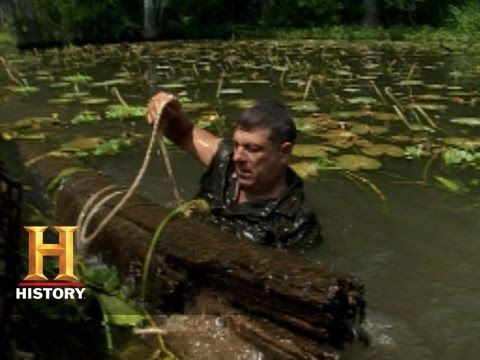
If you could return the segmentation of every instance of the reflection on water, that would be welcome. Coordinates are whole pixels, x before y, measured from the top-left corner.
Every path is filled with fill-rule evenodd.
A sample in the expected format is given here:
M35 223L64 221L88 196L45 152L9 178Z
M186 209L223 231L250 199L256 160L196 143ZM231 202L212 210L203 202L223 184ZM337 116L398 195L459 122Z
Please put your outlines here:
M90 75L99 85L66 84L68 91L88 90L92 96L107 97L114 103L118 102L110 91L112 77L129 105L144 105L151 93L161 88L183 93L194 103L206 102L204 110L188 112L198 122L215 113L230 119L238 114L242 106L253 99L271 97L287 103L292 107L305 96L326 116L341 112L367 112L357 118L343 117L343 126L350 130L356 123L384 126L386 133L359 133L357 139L403 146L419 144L441 151L446 139L454 137L462 143L478 141L479 128L450 123L451 118L479 116L479 54L446 54L433 46L416 47L412 44L340 44L331 42L271 43L205 43L198 44L163 43L156 45L109 46L62 54L51 50L42 55L25 57L29 63L12 62L41 92L25 97L13 94L4 88L0 89L1 124L32 116L51 116L53 112L62 123L37 129L46 133L53 145L79 135L111 137L129 133L148 134L150 130L141 120L105 121L99 124L71 125L69 120L81 111L94 110L102 114L104 105L86 105L78 101L65 105L50 105L47 100L60 97L65 90L55 86L63 76L79 73ZM429 164L427 159L406 160L402 158L380 157L384 168L376 172L360 173L378 188L387 199L385 204L371 186L340 171L323 171L316 177L306 181L307 193L317 210L323 229L325 241L321 247L308 257L334 269L356 275L365 283L368 297L366 329L372 336L371 347L355 345L344 350L345 359L474 359L480 349L477 339L480 331L480 289L478 285L478 259L480 254L479 191L473 180L478 180L477 172L464 166L448 167L439 156ZM421 104L443 132L409 132L401 121L374 120L368 116L377 110L394 114L391 105L385 106L372 86L373 80L382 92L387 85L402 105ZM86 161L123 184L131 183L143 158L147 139L116 157L88 157ZM172 207L173 197L160 160L155 157L139 192L159 203ZM173 168L184 198L190 198L196 191L196 183L203 169L183 153L172 151ZM312 132L301 133L300 142L327 144L327 140L318 136L331 126L323 124ZM456 193L448 192L434 176L439 175L466 184L468 190ZM333 145L339 153L358 153L364 150L359 144L344 149L338 142ZM409 122L429 125L423 116L405 110ZM213 125L209 129L227 137L230 123ZM224 73L224 93L216 100L219 76ZM313 90L306 91L310 75L314 75ZM296 118L308 118L307 113L295 112ZM2 72L0 80L5 86L9 81ZM404 145L399 134L407 138ZM339 126L337 117L333 126Z

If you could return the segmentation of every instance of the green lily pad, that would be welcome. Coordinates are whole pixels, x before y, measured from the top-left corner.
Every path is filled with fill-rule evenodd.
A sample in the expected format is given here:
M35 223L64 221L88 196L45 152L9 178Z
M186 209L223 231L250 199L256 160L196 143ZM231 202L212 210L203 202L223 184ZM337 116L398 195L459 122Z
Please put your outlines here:
M209 108L211 106L210 103L206 102L186 102L188 103L182 102L182 108L184 112L195 112Z
M90 123L93 122L99 122L102 120L101 116L94 112L85 112L78 114L71 120L72 124Z
M109 87L114 86L127 84L131 84L132 81L128 79L124 78L120 78L118 79L108 80L100 82L95 82L90 85L93 87Z
M111 105L107 107L105 114L106 118L124 119L134 117L141 117L145 116L146 108L141 106L133 106L115 105Z
M61 95L61 98L66 98L68 99L73 98L71 99L76 99L89 96L91 94L88 92L68 92L70 93L65 93Z
M238 84L257 85L267 85L271 83L269 80L259 79L249 79L251 80L245 79L233 79L229 81L233 84Z
M316 176L318 172L318 168L316 162L312 161L303 161L305 162L300 162L290 165L291 168L297 173L300 178L305 179L307 178Z
M50 99L46 102L49 104L54 105L63 105L72 103L76 101L74 98L55 98L54 99Z
M464 117L462 118L455 118L450 120L450 122L461 125L466 125L474 127L479 126L480 126L480 118L474 117Z
M399 82L399 85L404 86L420 86L424 85L424 82L421 80L403 80Z
M8 87L10 90L16 93L24 95L28 95L39 91L40 90L38 87L25 85L23 86Z
M50 84L49 87L52 88L63 88L71 86L72 85L68 82L57 82Z
M116 155L126 148L132 146L133 141L129 139L118 138L120 139L111 139L105 142L96 145L95 149L93 151L93 155Z
M449 138L444 138L443 141L445 144L468 150L475 150L480 147L480 139L478 138L471 139L459 137L447 137Z
M328 147L323 146L325 145L313 144L296 144L293 149L292 155L299 157L303 157L316 158L324 156L326 156Z
M228 105L231 106L243 109L246 108L248 108L254 105L257 101L253 99L233 99L228 101Z
M287 106L291 107L292 111L299 112L310 113L317 112L321 109L317 106L315 102L305 101L293 101L295 102L291 102L287 103Z
M365 117L370 115L370 112L366 110L357 110L355 111L340 111L333 114L333 117L336 118L348 120L348 119Z
M410 104L406 106L410 108L415 108L419 106L424 110L439 111L443 112L444 111L448 108L448 106L443 104L427 103L418 103L414 104Z
M96 146L104 141L104 139L100 137L87 137L83 138L78 138L68 142L61 145L61 150L65 151L91 150L97 147Z
M168 90L173 89L181 89L186 88L186 85L181 83L167 83L163 84L159 84L159 87L162 89Z
M75 75L65 76L61 79L67 82L81 84L86 84L92 81L92 79L91 77L86 75L77 74Z
M220 94L225 95L230 95L243 94L243 90L240 88L225 88L220 91Z
M375 98L369 97L357 97L348 99L347 98L347 102L350 104L357 105L372 105L377 103L377 101Z
M387 155L393 157L402 158L405 154L405 150L397 146L390 144L371 144L371 145L364 147L361 148L361 151L365 154L371 156L376 156Z
M86 105L94 105L105 104L109 102L110 100L107 98L103 98L99 97L97 98L86 98L81 100L81 104Z
M353 171L364 170L376 170L381 168L382 164L377 160L373 158L361 155L348 154L339 156L336 160L338 166L344 169Z

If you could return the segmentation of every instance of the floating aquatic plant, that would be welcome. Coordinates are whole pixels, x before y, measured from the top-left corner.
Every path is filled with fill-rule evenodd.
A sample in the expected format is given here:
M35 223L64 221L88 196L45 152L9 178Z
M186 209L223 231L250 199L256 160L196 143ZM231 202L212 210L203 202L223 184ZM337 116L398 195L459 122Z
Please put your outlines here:
M94 155L115 155L119 153L124 149L132 146L134 142L130 139L117 138L119 139L111 139L105 142L97 144L95 148L92 153Z
M382 165L381 162L373 158L361 155L348 154L342 155L336 158L336 164L340 167L346 170L356 171L361 170L375 170L380 169Z
M63 80L66 82L78 84L87 84L91 82L93 78L87 75L83 75L78 73L75 75L71 75L62 77L62 81Z
M94 112L84 112L77 114L71 121L72 124L79 124L86 123L99 122L102 120L101 116Z
M105 114L106 118L113 119L122 119L136 117L141 117L145 116L146 108L142 106L133 106L115 105L111 105L106 108Z

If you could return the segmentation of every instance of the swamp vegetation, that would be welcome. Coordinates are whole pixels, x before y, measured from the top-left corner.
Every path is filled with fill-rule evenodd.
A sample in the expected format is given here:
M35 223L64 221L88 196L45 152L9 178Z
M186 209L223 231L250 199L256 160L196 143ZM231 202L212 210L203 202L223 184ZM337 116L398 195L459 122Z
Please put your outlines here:
M475 260L478 255L478 222L480 194L480 93L480 53L476 47L446 47L441 43L292 40L288 41L235 41L173 42L54 48L2 56L0 87L0 148L4 162L13 173L20 174L32 164L19 164L15 149L18 142L30 141L48 144L50 149L44 156L76 157L121 183L127 185L140 165L150 132L143 118L148 97L159 90L174 92L180 97L184 110L196 124L224 137L230 137L233 118L244 108L261 98L273 98L285 104L291 111L301 133L293 155L292 167L304 178L308 194L318 212L326 240L320 248L305 257L354 274L366 282L369 301L366 328L372 337L372 346L347 348L343 356L348 359L397 358L449 359L472 358L477 352L478 320L472 315L479 304ZM114 271L84 268L84 280L94 289L100 287L100 306L128 306L128 291L119 283ZM188 200L195 192L195 179L202 171L197 164L168 144L182 197ZM173 203L172 195L161 162L157 160L146 177L141 192L161 204ZM43 211L29 211L24 223L45 222L48 217ZM44 192L60 186L63 179L84 168L72 168L52 181ZM106 326L130 324L132 320L112 317L103 319ZM40 209L42 200L28 194L30 185L26 184L28 205ZM107 335L108 348L113 349L118 343ZM97 325L95 332L110 333Z

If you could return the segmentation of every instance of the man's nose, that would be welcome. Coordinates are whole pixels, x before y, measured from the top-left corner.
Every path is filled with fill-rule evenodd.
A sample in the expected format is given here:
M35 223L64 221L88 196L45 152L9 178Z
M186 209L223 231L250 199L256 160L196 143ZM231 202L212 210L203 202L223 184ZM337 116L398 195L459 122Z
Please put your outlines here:
M234 149L233 156L233 161L237 162L240 161L244 161L245 159L245 153L242 149L241 147L238 147Z

